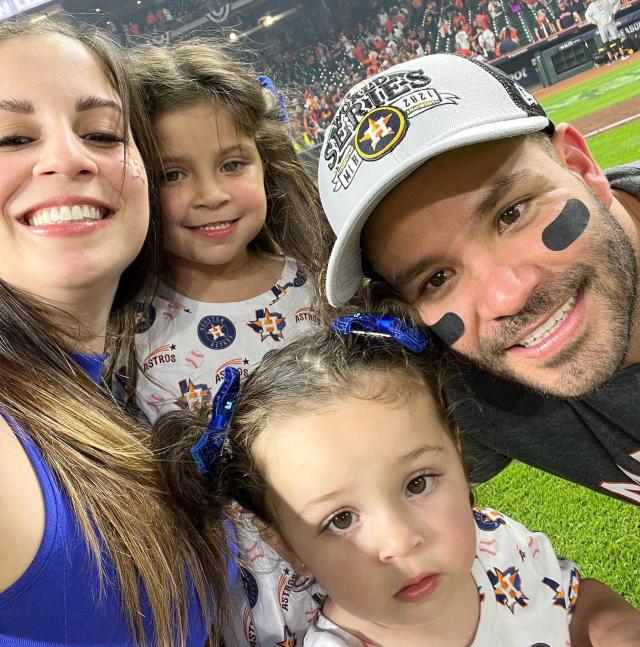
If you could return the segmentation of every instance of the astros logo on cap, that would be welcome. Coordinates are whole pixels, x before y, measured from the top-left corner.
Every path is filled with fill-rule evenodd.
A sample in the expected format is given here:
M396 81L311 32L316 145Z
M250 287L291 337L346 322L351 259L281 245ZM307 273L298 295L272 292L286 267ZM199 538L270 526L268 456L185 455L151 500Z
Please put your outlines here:
M402 139L407 129L407 121L403 112L397 108L389 106L382 106L369 111L361 120L355 133L354 144L359 155L365 160L375 160L390 152Z

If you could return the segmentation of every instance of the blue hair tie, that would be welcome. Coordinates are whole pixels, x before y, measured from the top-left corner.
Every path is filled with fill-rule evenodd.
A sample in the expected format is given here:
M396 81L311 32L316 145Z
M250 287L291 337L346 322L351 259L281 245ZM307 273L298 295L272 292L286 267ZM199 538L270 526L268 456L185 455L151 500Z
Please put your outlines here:
M428 338L426 334L407 320L389 315L380 315L369 312L362 312L352 315L348 315L335 318L331 324L332 330L343 336L347 336L351 334L359 334L391 338L414 353L422 353L428 345Z
M223 381L213 400L212 414L210 423L206 431L191 449L191 454L201 474L212 481L220 474L222 451L227 431L233 415L240 391L240 372L234 367L225 367L223 373Z
M288 124L290 120L286 107L284 94L278 91L273 81L269 76L261 75L256 78L262 87L268 90L277 97L279 106L279 117L283 122Z

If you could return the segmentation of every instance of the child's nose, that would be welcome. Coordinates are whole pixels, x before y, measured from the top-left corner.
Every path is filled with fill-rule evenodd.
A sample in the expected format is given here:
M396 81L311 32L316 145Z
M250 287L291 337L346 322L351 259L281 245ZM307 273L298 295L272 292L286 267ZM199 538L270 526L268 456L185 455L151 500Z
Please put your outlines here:
M411 555L416 550L423 545L424 539L422 534L411 522L407 515L401 514L394 514L379 523L376 531L378 534L378 557L381 562L389 562L393 560Z
M198 184L193 198L193 203L195 207L202 207L210 209L214 209L218 208L230 200L230 195L222 183L210 181L203 181Z

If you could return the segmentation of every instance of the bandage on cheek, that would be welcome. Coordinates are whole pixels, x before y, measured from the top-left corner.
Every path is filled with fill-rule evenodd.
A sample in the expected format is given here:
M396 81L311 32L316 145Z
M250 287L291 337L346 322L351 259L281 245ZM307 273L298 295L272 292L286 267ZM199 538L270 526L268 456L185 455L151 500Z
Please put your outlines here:
M588 224L590 217L590 213L588 207L581 201L577 199L569 199L563 208L556 218L543 230L542 237L543 244L551 251L561 251L565 249L575 242L585 230Z
M465 326L463 320L456 314L452 312L448 312L437 322L430 326L431 331L444 343L448 346L452 346L454 344L461 338L465 331Z

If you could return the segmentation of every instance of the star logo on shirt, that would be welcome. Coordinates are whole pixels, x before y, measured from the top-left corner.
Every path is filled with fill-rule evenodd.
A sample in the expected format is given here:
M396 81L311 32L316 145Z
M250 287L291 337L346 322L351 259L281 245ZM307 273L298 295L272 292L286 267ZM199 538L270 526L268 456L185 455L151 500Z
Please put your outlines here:
M256 318L247 324L251 329L260 334L262 342L269 337L275 341L279 341L283 339L283 330L286 325L286 320L280 313L274 312L270 312L268 308L256 310L255 314Z
M566 602L564 593L559 583L548 577L544 577L542 580L543 583L553 590L552 605L561 607L566 610Z
M512 566L503 571L497 568L487 571L487 575L494 589L495 597L498 603L503 605L513 613L516 606L524 607L528 606L528 598L522 590L521 579L518 569Z

